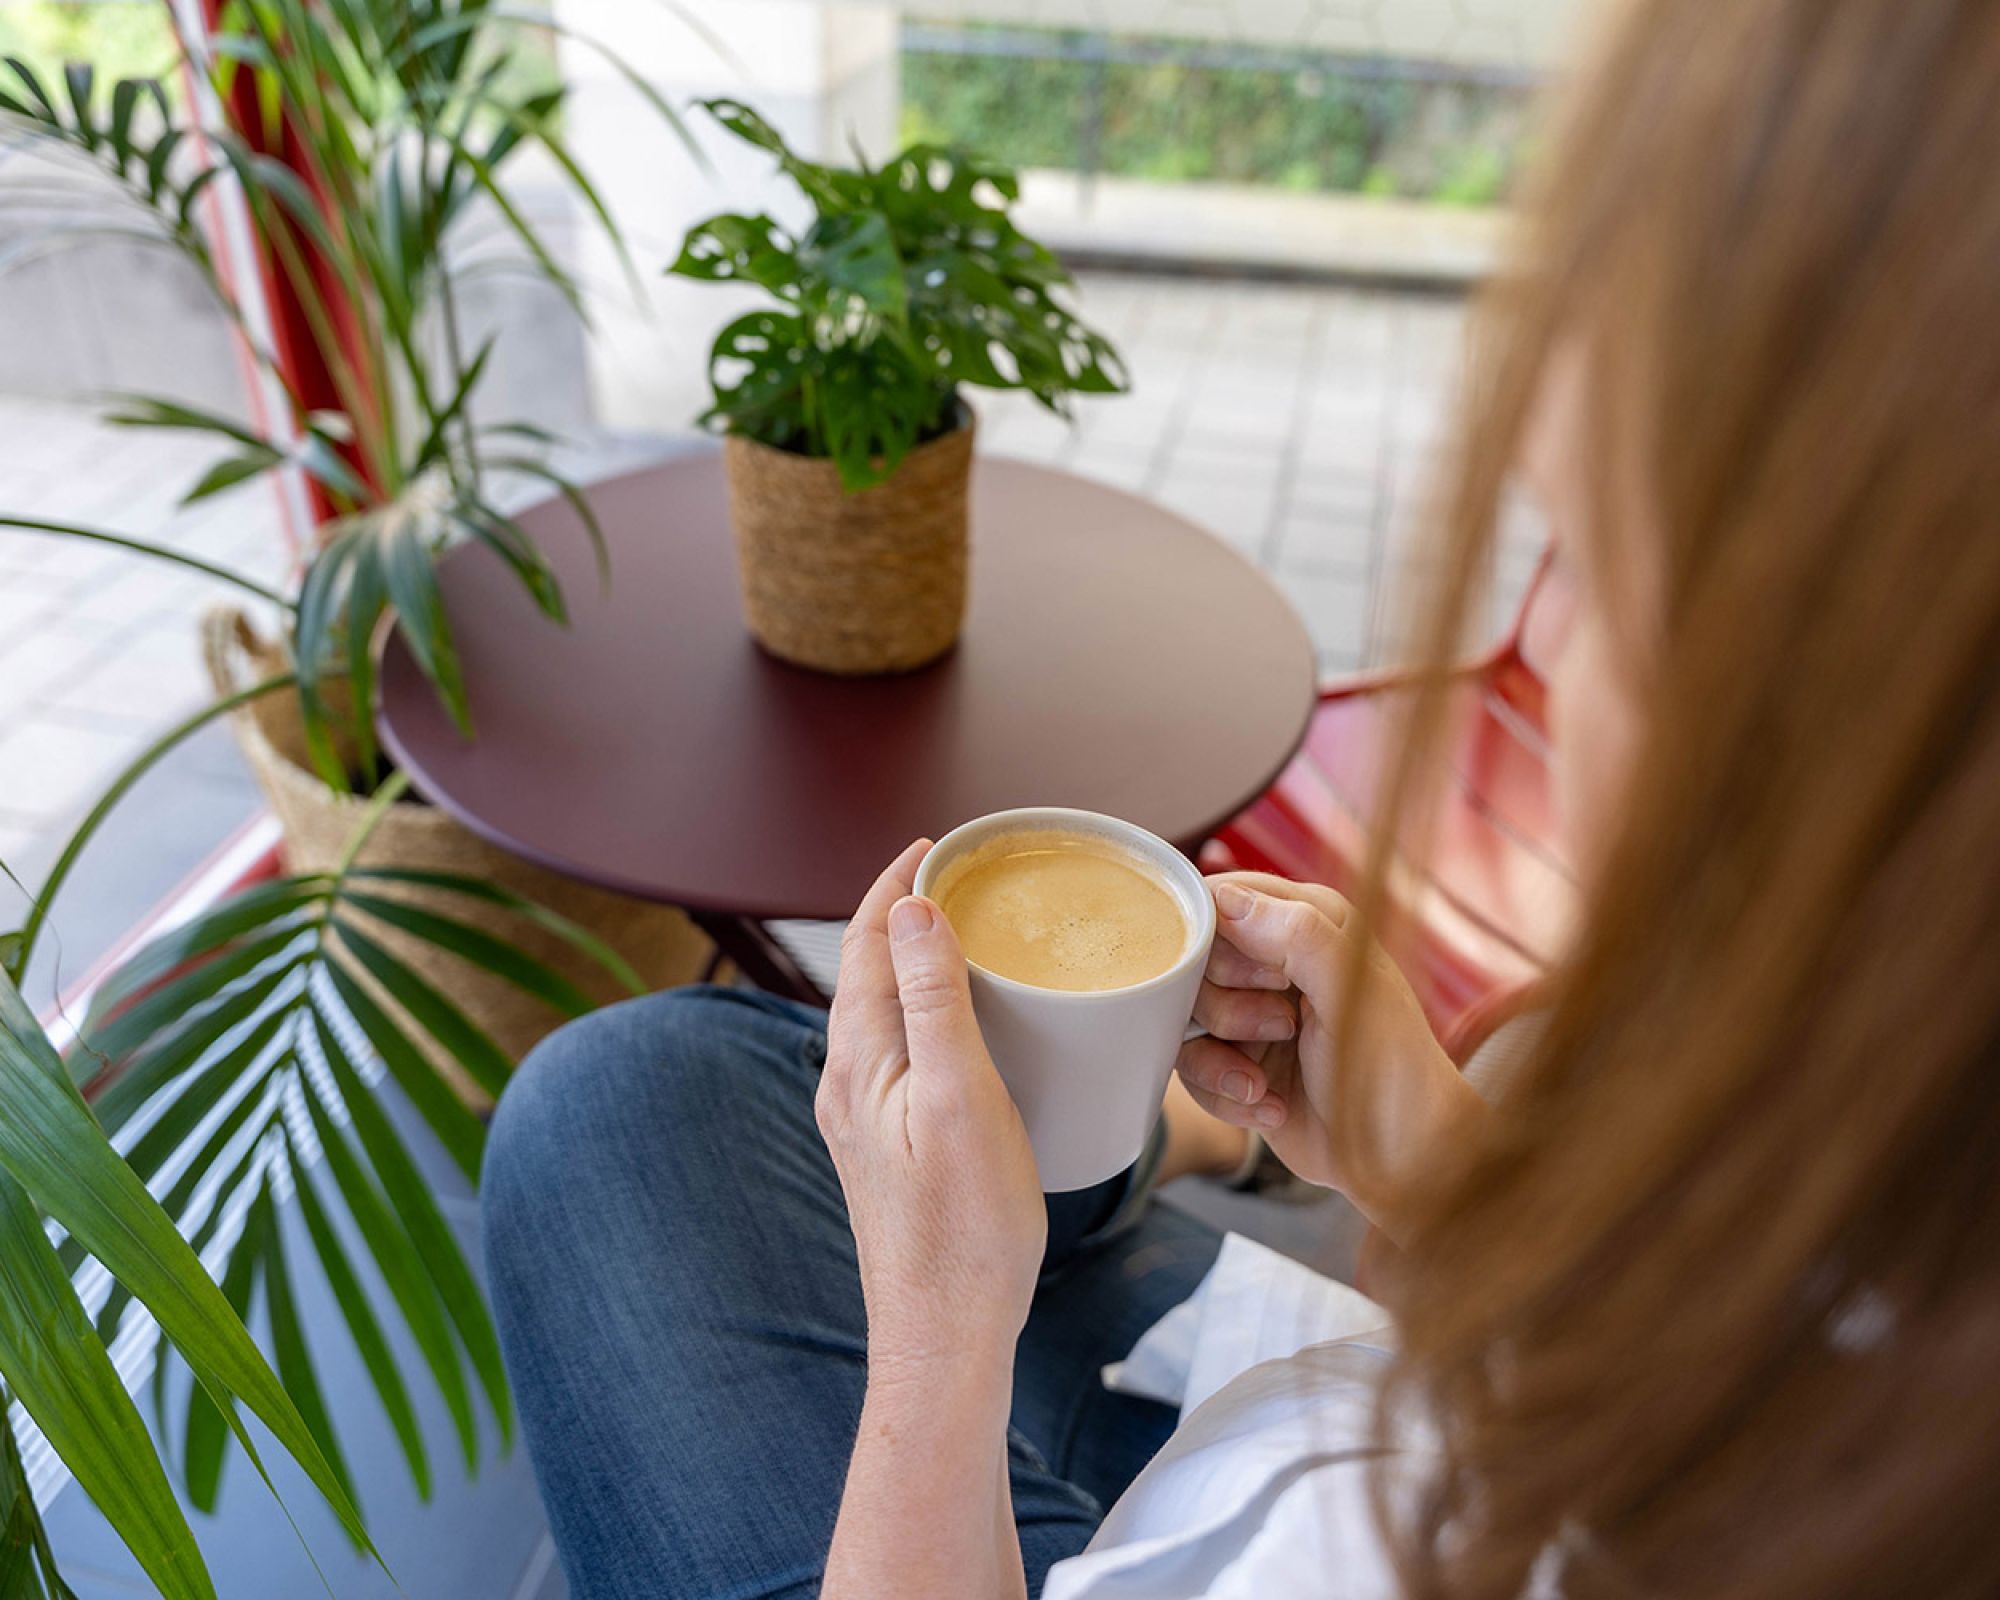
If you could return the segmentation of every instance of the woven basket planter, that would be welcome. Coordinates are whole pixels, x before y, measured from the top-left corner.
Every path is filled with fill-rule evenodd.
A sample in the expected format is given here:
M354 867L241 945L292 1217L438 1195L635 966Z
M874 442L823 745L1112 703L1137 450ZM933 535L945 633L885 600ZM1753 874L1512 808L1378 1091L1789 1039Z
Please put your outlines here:
M963 427L912 450L885 483L853 493L844 491L832 462L783 451L734 434L725 439L724 453L746 620L753 637L773 655L803 666L842 675L886 674L920 667L948 651L958 638L965 608L969 479L975 429L969 414Z
M435 807L408 799L389 808L358 857L358 865L446 872L486 880L526 897L598 934L629 963L650 990L697 980L710 968L714 947L680 909L616 894L528 863L477 836ZM282 854L287 872L301 874L334 869L367 808L366 797L332 792L313 772L306 757L302 705L294 692L263 695L231 715L237 742L283 832ZM535 997L434 945L357 912L370 935L455 1003L515 1061L566 1018ZM372 890L481 927L552 966L594 999L607 1002L626 996L623 986L561 939L499 907L470 897L386 883ZM281 646L259 636L241 612L220 608L207 614L201 627L204 656L218 696L290 668ZM479 1112L490 1108L490 1099L388 996L374 978L349 959L345 968L417 1041L462 1101Z

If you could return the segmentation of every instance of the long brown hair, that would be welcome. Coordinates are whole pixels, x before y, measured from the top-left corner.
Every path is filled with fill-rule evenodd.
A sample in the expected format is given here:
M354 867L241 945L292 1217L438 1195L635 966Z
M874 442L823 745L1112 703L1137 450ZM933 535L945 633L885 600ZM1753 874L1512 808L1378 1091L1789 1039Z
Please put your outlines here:
M1388 1514L1408 1595L1503 1600L1543 1561L1567 1594L1779 1600L1908 1595L1943 1600L2000 1593L2000 7L1991 0L1637 0L1590 62L1526 215L1522 262L1489 296L1423 653L1435 668L1457 650L1491 560L1492 527L1537 394L1557 350L1583 352L1603 560L1630 561L1624 488L1642 485L1658 608L1640 697L1646 732L1616 839L1609 841L1538 1060L1483 1147L1438 1181L1398 1296L1404 1346L1383 1406L1436 1420L1439 1462ZM1436 743L1434 713L1419 716L1395 796L1417 795Z

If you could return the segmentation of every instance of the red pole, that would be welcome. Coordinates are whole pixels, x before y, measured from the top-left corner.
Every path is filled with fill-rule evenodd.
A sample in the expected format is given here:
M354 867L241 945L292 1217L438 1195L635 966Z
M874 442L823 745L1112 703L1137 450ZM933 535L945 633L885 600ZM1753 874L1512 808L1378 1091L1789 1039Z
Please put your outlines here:
M258 258L272 324L273 354L288 384L306 410L349 411L294 281L276 257L268 239L259 238ZM283 109L274 141L259 104L254 72L238 70L222 103L229 126L249 148L292 169L319 203L331 226L338 226L326 201L326 186L298 135L289 109ZM286 229L291 250L304 262L349 369L366 381L372 354L356 309L337 272L313 241L282 216L275 216L272 225ZM315 522L324 524L337 513L324 487L308 476L307 486ZM380 489L352 444L341 447L349 464L370 488ZM223 0L201 0L202 16L211 34L217 27Z

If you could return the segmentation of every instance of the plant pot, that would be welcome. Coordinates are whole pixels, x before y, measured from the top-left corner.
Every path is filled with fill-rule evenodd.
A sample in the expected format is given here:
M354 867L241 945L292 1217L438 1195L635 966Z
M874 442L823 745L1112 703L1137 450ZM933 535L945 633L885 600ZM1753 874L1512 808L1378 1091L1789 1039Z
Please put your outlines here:
M844 491L831 461L794 454L734 434L725 439L724 454L746 621L755 639L773 655L803 666L841 675L892 673L920 667L945 653L957 641L965 606L969 479L975 426L969 416L962 427L912 450L885 483L852 493Z
M623 956L650 990L700 980L713 966L715 948L680 909L613 893L532 864L477 836L432 805L407 799L388 808L358 856L356 865L445 872L488 881L528 898L593 932ZM328 871L337 866L369 803L365 796L333 792L313 771L306 754L302 703L295 692L276 692L256 699L231 715L234 733L257 783L282 827L284 866L292 875ZM515 1061L566 1018L537 998L437 946L357 912L372 938L450 998ZM370 890L475 925L550 965L600 1003L627 997L624 988L565 941L501 907L456 893L383 883ZM219 696L290 668L280 644L260 636L241 612L225 608L209 612L201 625L204 656ZM462 1101L478 1112L490 1109L491 1100L359 964L347 958L346 969L423 1046L432 1063Z

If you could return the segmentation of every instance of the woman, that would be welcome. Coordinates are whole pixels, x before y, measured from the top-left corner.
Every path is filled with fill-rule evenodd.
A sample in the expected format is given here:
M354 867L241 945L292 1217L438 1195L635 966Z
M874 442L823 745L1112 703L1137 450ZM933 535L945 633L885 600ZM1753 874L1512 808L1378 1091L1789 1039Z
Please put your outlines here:
M1143 1208L1143 1177L1044 1209L1020 1130L972 1025L951 932L909 889L916 847L884 873L850 932L830 1037L775 1002L715 994L637 1001L562 1032L526 1070L499 1115L486 1184L493 1282L528 1432L577 1600L626 1595L897 1597L1264 1595L1814 1597L1991 1595L2000 1571L2000 787L2000 9L1988 0L1640 0L1590 69L1529 215L1522 267L1492 295L1426 642L1433 668L1458 649L1503 493L1517 479L1548 513L1571 615L1549 682L1557 777L1585 872L1586 914L1532 1064L1490 1109L1449 1068L1367 935L1378 903L1265 880L1217 881L1222 935L1181 1079L1218 1118L1259 1129L1299 1176L1344 1190L1398 1246L1395 1346L1324 1344L1244 1373L1189 1416L1103 1389L1097 1372L1196 1285L1216 1242L1177 1213ZM1435 737L1420 714L1395 794L1418 807Z

